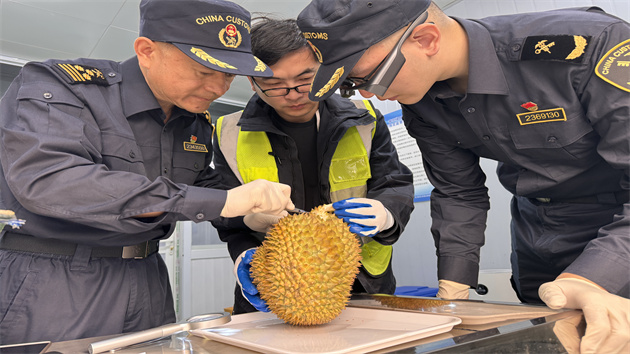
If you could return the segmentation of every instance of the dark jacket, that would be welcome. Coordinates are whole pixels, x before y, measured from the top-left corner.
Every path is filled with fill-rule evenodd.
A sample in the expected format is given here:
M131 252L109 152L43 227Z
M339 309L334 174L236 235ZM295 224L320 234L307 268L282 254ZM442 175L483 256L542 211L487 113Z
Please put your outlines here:
M630 208L628 201L630 170L630 78L626 59L630 48L630 24L594 9L568 9L526 14L490 17L478 20L456 19L467 32L470 44L468 89L465 96L454 93L445 82L437 82L417 104L403 106L403 119L411 135L418 140L428 178L435 187L431 198L433 225L432 230L438 250L438 277L476 286L479 267L480 248L483 244L487 210L490 206L484 174L479 165L479 157L500 161L497 172L501 182L513 195L530 198L547 198L560 201L578 198L591 198L606 203L617 194L619 203L627 202L622 213L610 218L612 222L592 235L592 240L580 254L566 251L572 240L567 238L565 245L546 245L536 240L527 240L542 253L549 252L549 262L571 260L565 271L583 276L601 285L611 292L629 294L630 244L629 238ZM570 218L559 222L571 223Z
M271 116L276 112L255 94L242 113L239 124L243 131L266 131L278 162L279 182L292 186L291 197L297 207L304 208L304 193L317 193L322 203L330 203L330 187L328 181L329 167L338 142L349 128L356 125L374 124L374 119L367 110L359 109L350 101L335 95L320 103L319 109L321 120L317 142L320 187L318 191L304 191L300 163L306 162L298 160L294 141L274 125ZM392 143L389 131L381 114L377 111L377 118L376 130L372 140L370 163L372 177L367 182L367 198L379 200L392 213L396 224L390 229L373 237L382 244L390 245L396 242L408 221L413 208L413 195L412 174L409 169L400 162L396 151ZM221 239L228 244L228 248L233 261L245 250L261 245L263 235L251 231L242 224L242 218L228 220L224 219L213 221ZM382 275L380 280L373 279L362 269L359 279L367 292L384 292L393 293L396 285L391 269ZM215 135L214 144L215 157L214 162L216 171L222 175L224 186L233 187L241 184L228 165L219 147Z

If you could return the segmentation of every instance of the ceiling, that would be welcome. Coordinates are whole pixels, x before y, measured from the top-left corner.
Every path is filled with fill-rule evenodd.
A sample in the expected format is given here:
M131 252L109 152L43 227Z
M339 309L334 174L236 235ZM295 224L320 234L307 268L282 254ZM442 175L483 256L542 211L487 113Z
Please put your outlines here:
M82 57L107 59L120 61L133 56L133 42L138 34L139 12L138 7L141 0L0 0L0 63L21 65L28 61L52 58L69 59ZM296 17L311 0L232 0L252 12L253 17L260 14L271 14L275 17L282 18ZM252 93L250 86L244 78L240 77L234 81L230 90L219 100L223 103L241 105L247 101ZM444 8L462 0L437 0L437 4Z

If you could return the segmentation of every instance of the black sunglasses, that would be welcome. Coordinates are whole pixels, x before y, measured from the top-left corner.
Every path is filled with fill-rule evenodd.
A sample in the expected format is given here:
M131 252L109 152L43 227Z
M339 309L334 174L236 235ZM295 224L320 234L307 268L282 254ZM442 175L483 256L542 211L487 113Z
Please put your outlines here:
M415 27L425 22L429 15L425 10L417 19L412 22L392 50L375 69L363 78L351 77L347 77L340 86L340 92L343 97L349 97L354 95L355 90L360 89L373 93L379 96L384 95L404 64L406 60L400 49L407 38L408 38Z

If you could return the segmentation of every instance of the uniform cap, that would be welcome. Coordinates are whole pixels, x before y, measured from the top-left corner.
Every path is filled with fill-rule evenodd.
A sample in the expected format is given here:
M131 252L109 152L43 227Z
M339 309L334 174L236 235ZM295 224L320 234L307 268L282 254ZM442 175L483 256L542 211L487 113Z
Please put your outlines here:
M368 48L393 34L415 20L428 9L431 0L313 0L299 15L297 21L301 31L310 44L321 65L314 79L309 98L318 101L327 98L338 88L361 57Z
M239 75L269 77L273 75L271 69L251 53L250 24L251 20L249 12L237 4L228 1L214 0L142 0L140 4L140 26L139 35L155 41L171 43L195 61L207 67L217 71Z

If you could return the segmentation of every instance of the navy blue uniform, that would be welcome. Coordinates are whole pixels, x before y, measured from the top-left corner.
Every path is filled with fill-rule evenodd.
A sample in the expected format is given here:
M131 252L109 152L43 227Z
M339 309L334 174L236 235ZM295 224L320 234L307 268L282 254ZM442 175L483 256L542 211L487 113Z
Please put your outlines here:
M137 59L133 58L121 63L102 60L79 59L71 62L54 60L26 64L0 103L0 148L2 168L0 176L1 209L10 209L27 222L20 230L4 230L2 237L19 243L23 240L47 240L52 245L78 245L72 255L61 255L57 252L28 252L0 248L0 343L9 343L42 340L56 341L141 330L175 321L175 316L167 272L161 257L155 253L143 259L126 259L102 256L95 250L105 247L121 247L169 237L177 220L207 221L219 216L225 202L226 191L206 188L216 184L216 176L210 168L212 129L206 114L195 114L176 108L166 124L160 106L144 80ZM165 210L161 217L137 220L134 215Z
M574 273L594 281L612 293L626 297L630 296L630 207L628 203L630 163L630 27L628 23L595 9L568 9L545 12L492 17L479 20L456 19L468 34L470 51L468 87L465 95L457 94L444 82L437 82L417 104L403 106L404 120L411 135L418 140L428 177L435 188L431 198L432 230L438 252L438 278L475 286L477 281L480 248L483 244L487 210L490 206L484 174L479 165L480 156L499 161L497 172L501 182L514 196L512 204L512 261L514 285L522 300L533 302L539 301L537 290L542 283L552 280L562 272Z

